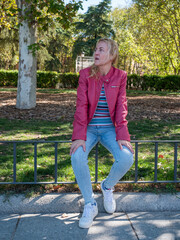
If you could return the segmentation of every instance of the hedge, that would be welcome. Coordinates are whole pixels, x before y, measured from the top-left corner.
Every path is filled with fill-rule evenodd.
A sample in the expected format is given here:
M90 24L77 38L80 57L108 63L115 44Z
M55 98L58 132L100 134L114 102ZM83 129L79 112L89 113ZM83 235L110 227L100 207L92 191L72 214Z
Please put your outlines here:
M132 75L128 75L127 84L127 88L130 89L152 90L159 91L165 90L170 91L179 91L180 89L180 75L169 75L165 76L155 75L149 75L145 74L142 76L135 74L130 74Z
M146 74L142 76L135 74L130 74L132 75L128 75L127 84L127 88L130 89L152 90L159 91L165 90L170 91L176 91L180 90L180 76L178 75L170 75L166 76L154 75L148 75ZM78 84L79 74L77 73L61 73L53 72L37 71L37 87L40 88L77 88ZM15 87L17 86L18 76L18 72L16 69L15 71L9 70L0 70L0 87L7 86L11 86Z
M37 87L40 88L57 88L61 87L64 88L76 88L78 85L79 74L75 73L60 73L54 72L48 71L50 72L41 71L37 71ZM9 70L0 70L0 87L9 86L13 87L17 87L18 77L18 72L16 69L15 71Z
M61 87L69 88L69 87L73 88L77 88L78 85L79 75L78 73L62 73L58 75L60 76L59 77L58 82L56 86L58 87L58 83L60 86Z
M18 71L16 70L12 71L14 70L0 70L0 87L7 86L11 86L15 87L17 86L18 76Z
M151 90L160 91L164 90L171 91L176 91L180 90L180 75L170 75L166 76L154 75L149 75L145 74L142 76L137 75L135 74L131 74L133 75L128 75L127 88L130 89L132 88L144 90Z
M37 71L37 87L40 88L54 88L56 85L58 81L58 73L56 72L49 72L41 71Z

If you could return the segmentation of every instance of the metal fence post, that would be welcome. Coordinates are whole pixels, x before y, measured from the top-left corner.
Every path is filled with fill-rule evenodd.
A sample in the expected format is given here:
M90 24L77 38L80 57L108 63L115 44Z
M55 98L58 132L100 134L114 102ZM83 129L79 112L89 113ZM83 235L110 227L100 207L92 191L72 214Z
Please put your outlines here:
M73 184L78 182L59 182L57 181L58 177L58 172L57 174L58 166L58 161L57 163L58 155L58 144L61 143L69 143L72 141L46 141L42 140L34 141L28 140L30 141L0 141L0 143L7 144L13 144L13 180L10 182L0 182L0 184L55 184L53 183L62 184ZM132 140L131 143L135 143L135 179L132 181L119 181L119 183L163 183L161 182L168 183L180 183L180 180L177 175L178 161L177 157L178 153L178 145L180 142L179 140ZM38 182L37 179L37 144L40 144L38 143L42 143L44 144L49 143L54 144L55 152L54 150L55 158L54 167L55 171L54 178L55 181L51 182ZM34 182L17 182L17 146L19 143L34 144ZM138 161L139 143L148 143L155 143L155 147L154 149L155 153L154 168L154 180L152 181L144 181L142 180L138 181L138 177L140 177L138 171ZM158 181L158 176L157 178L158 172L158 143L174 143L174 179L172 180L166 180ZM98 144L97 142L95 149L95 183L98 183Z
M158 157L158 142L155 142L155 160L154 173L154 181L157 182L157 171Z
M136 142L135 145L135 182L139 181L138 180L138 142Z
M34 182L37 183L37 142L35 142L34 145Z
M96 145L95 159L95 181L97 184L98 180L98 142Z
M57 148L58 144L59 143L55 142L55 183L57 183Z
M16 142L13 142L13 183L16 183Z
M174 181L177 181L177 143L178 142L174 143Z

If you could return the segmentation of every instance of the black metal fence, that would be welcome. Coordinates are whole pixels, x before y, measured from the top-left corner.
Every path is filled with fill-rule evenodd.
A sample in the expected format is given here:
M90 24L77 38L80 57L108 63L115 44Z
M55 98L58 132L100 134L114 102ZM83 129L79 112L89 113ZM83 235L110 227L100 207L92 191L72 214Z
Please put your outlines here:
M73 181L75 182L58 182L58 176L57 172L58 166L58 144L61 143L69 143L72 141L0 141L0 144L13 144L13 181L11 182L0 182L0 184L73 184L77 182ZM135 174L134 181L119 181L119 183L179 183L178 175L177 171L178 167L178 143L180 143L180 140L133 140L130 142L135 144ZM17 144L19 144L20 143L29 143L34 145L34 181L32 182L17 182L16 179L16 164L17 156L16 152ZM37 181L37 145L40 143L54 143L54 168L55 170L54 181L50 182L41 182ZM146 181L138 180L138 149L139 143L153 143L154 145L154 180L152 181ZM172 180L166 180L158 181L158 144L160 143L170 143L174 144L174 179ZM98 178L98 143L95 148L95 181L91 183L99 183Z

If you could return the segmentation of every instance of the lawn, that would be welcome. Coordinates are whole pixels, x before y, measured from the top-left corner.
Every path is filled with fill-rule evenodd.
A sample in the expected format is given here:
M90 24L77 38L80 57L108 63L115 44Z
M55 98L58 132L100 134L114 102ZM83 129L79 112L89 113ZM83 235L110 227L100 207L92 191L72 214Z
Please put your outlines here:
M0 134L1 140L9 141L14 140L42 140L49 141L70 140L72 132L72 120L68 120L66 121L61 119L54 121L49 121L34 119L25 120L11 119L0 118ZM140 120L130 120L128 125L132 140L180 140L180 121L177 119L170 120L164 119L159 120L151 119L144 119ZM16 152L17 162L17 182L27 182L34 181L34 144L24 143L18 143ZM54 143L39 143L37 146L37 181L44 182L53 182L55 173L54 168ZM154 181L154 143L139 143L138 162L138 180L143 181ZM173 180L174 174L174 147L172 143L161 144L160 142L158 150L158 181ZM58 182L75 182L75 177L71 165L69 151L70 147L70 143L58 143L58 167L57 178ZM1 143L0 146L0 182L9 182L13 181L13 145ZM103 180L107 175L112 165L113 161L112 155L102 146L99 143L98 150L98 181ZM89 165L93 182L95 180L95 149L93 149L89 157ZM57 94L64 93L68 94L75 93L75 90L67 91L64 90L44 89L38 91L50 94ZM128 173L123 177L122 181L134 181L135 173L135 163ZM143 96L153 95L153 92L145 92L142 94L142 92L128 91L128 96ZM178 146L178 162L177 175L179 181L180 179L180 161L179 157L180 151L180 143ZM169 96L173 93L167 93L163 96ZM9 89L9 91L14 91L14 89ZM172 94L177 96L179 94Z
M0 119L0 124L1 140L42 140L49 141L70 140L72 132L72 122L32 121ZM138 123L133 121L129 122L129 130L134 140L175 140L179 139L180 133L180 125L177 121L169 123L161 121L160 122L156 122L148 120L138 121ZM18 143L16 155L17 157L17 181L24 182L34 181L34 144ZM39 143L37 146L37 165L38 181L54 181L54 143ZM139 179L142 180L153 181L154 177L154 143L139 143L138 168ZM173 180L174 158L174 149L172 143L159 143L158 154L159 157L158 162L158 180ZM64 182L74 181L74 176L71 165L69 151L70 143L58 143L58 182ZM13 144L0 144L0 181L13 181ZM99 144L98 149L99 155L98 170L99 182L107 176L107 175L113 162L113 159L111 155L104 147ZM92 181L95 181L95 149L90 153L89 160L89 164L91 172ZM126 174L122 180L129 181L134 181L135 171L134 167ZM180 169L178 164L178 173Z

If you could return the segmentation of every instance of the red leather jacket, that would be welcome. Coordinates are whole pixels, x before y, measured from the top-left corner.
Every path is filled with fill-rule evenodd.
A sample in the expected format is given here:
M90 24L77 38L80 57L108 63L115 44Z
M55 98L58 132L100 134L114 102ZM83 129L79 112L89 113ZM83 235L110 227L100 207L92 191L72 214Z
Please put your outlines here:
M74 116L73 129L72 140L83 139L81 140L86 140L87 126L93 117L96 109L100 94L103 83L104 83L105 92L109 109L111 119L115 127L116 133L116 140L125 140L130 141L130 137L127 126L127 122L126 118L127 112L126 87L127 77L127 73L112 66L108 74L104 76L100 76L99 80L94 79L96 78L89 77L90 68L87 68L80 71L79 84L77 91L77 96L76 111Z

